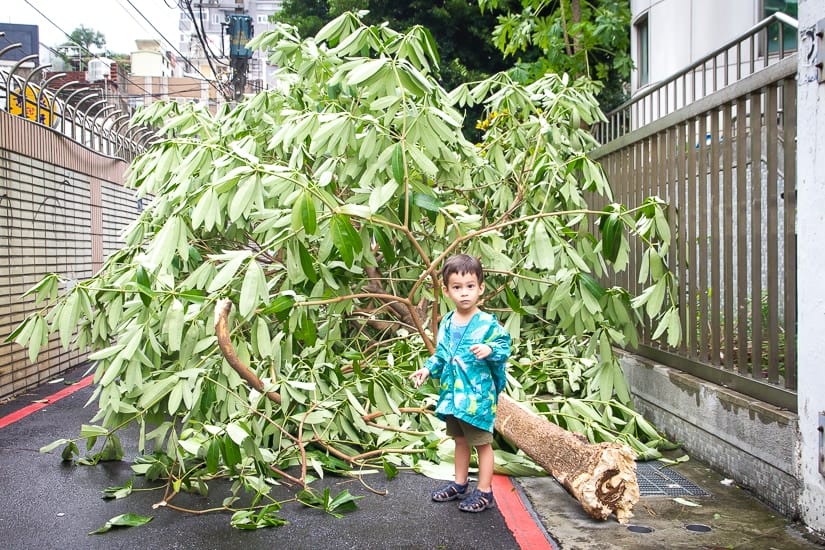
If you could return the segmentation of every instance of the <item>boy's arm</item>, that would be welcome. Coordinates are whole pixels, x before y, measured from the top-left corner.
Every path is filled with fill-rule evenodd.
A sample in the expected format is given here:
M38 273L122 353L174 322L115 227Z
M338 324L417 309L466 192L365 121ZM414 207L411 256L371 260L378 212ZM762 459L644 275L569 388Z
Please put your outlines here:
M490 347L492 353L484 359L490 367L497 393L502 392L506 386L506 364L511 352L511 339L509 334L497 321L484 343Z

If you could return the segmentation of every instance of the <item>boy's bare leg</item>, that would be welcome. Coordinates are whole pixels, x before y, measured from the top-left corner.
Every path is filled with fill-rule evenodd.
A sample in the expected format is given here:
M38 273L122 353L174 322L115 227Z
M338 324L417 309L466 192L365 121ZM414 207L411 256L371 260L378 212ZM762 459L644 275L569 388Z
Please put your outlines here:
M478 459L478 479L477 490L484 492L490 492L492 489L492 480L494 468L494 452L491 444L484 444L476 447Z
M467 484L471 450L467 442L465 437L454 437L455 447L454 469L455 475L455 482L461 485Z

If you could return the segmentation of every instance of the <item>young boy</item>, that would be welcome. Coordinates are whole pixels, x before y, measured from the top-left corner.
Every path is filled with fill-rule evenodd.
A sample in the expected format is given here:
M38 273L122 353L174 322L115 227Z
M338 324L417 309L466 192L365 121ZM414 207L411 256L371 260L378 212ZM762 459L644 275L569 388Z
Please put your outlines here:
M482 267L478 259L465 254L449 257L441 270L444 292L455 305L455 309L447 314L439 324L436 353L428 359L424 366L410 376L417 388L430 376L440 379L439 398L435 414L446 423L447 434L455 440L455 480L432 493L432 500L440 502L462 499L458 509L468 512L481 512L493 506L492 479L494 467L494 456L492 446L494 421L498 395L504 388L506 362L510 354L510 337L492 314L481 311L478 306L484 288ZM478 460L478 481L476 489L468 494L468 473L472 447L476 448Z

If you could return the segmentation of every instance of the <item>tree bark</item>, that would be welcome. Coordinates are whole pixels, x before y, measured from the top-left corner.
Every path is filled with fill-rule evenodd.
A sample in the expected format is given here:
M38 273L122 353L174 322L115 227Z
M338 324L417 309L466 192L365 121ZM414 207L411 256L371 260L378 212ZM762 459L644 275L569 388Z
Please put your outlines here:
M613 513L620 523L626 523L633 515L631 509L640 496L635 469L634 453L628 446L617 443L590 444L583 436L565 430L523 407L503 393L499 398L495 428L505 438L520 449L561 483L570 494L580 502L585 512L593 518L605 520Z

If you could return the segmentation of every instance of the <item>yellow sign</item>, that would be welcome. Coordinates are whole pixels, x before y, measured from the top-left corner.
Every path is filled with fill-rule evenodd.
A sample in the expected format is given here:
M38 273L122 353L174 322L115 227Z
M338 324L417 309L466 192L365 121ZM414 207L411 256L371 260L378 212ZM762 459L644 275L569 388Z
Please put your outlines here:
M25 116L22 96L19 87L10 94L10 99L9 112L14 115L23 116L30 120L38 122L47 126L51 126L51 121L52 113L49 99L43 94L41 98L39 113L37 107L37 101L34 89L28 86L26 90L25 112Z

